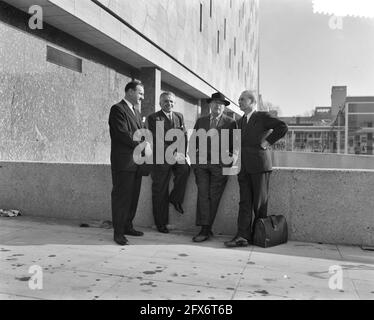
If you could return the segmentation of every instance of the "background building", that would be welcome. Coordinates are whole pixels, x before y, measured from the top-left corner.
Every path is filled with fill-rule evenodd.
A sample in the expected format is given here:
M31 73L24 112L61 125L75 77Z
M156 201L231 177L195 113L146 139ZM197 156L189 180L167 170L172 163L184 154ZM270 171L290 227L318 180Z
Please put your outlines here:
M345 146L344 150L349 154L355 154L374 155L373 146L374 142L373 138L374 130L374 97L347 97L345 104L345 110L344 114L345 118L345 129L344 140Z
M356 154L369 155L374 155L373 147L374 143L373 135L374 133L374 97L366 96L367 97L347 96L347 86L332 86L331 103L331 107L316 107L313 115L309 117L281 117L289 126L289 131L285 137L274 146L274 150L293 151Z
M151 0L140 0L136 2L125 0L104 1L100 0L7 0L0 3L0 160L17 160L109 163L110 142L107 121L110 107L124 96L124 86L130 79L141 79L145 85L146 97L141 109L143 117L158 109L158 98L161 90L170 90L176 93L177 100L176 110L184 113L188 129L192 127L197 117L208 112L204 99L219 90L232 101L228 114L241 113L236 103L241 91L247 88L258 90L258 0ZM43 9L43 28L34 30L29 27L30 16L35 16L39 7ZM39 6L30 8L34 4Z

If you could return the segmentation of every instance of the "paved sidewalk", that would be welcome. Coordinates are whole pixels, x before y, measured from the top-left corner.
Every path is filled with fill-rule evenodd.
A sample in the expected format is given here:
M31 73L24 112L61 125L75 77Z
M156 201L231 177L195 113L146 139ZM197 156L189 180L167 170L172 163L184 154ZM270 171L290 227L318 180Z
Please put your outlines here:
M60 221L21 217L14 218L0 218L0 299L139 299L143 300L166 299L226 300L237 299L374 299L374 253L357 247L290 242L284 245L268 249L255 247L232 249L223 248L223 243L228 237L218 236L202 244L196 244L191 241L192 235L175 231L167 235L159 233L151 229L143 229L145 236L140 238L129 237L131 246L120 247L112 242L112 230L93 228L80 228L71 221ZM334 265L343 268L343 290L333 290L329 288L329 268ZM43 290L33 290L29 289L29 279L33 275L27 272L34 264L43 268Z

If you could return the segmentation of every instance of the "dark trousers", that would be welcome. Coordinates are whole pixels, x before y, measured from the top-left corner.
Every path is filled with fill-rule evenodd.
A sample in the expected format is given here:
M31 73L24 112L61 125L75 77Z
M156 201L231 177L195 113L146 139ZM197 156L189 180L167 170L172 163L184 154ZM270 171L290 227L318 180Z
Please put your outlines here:
M126 230L131 230L133 226L132 222L135 216L137 208L141 185L142 177L135 172L121 171L112 171L112 177L113 187L111 195L112 207L112 219L114 231L114 236L123 236Z
M222 175L222 167L219 165L209 164L204 165L199 165L195 167L195 175L198 192L197 206L196 223L197 226L212 226L214 222L222 195L224 191L226 184L228 180L228 176Z
M166 226L169 222L169 202L176 202L182 204L183 202L190 170L188 164L178 164L172 165L165 164L161 165L156 165L152 171L151 175L152 179L152 199L153 213L156 226ZM174 174L174 184L173 189L169 196L169 184L172 174Z
M238 235L252 241L252 235L253 221L252 217L254 213L255 219L268 217L267 216L269 186L270 176L271 172L267 172L263 173L252 174L244 173L240 173L238 176L240 191L240 197L238 221Z

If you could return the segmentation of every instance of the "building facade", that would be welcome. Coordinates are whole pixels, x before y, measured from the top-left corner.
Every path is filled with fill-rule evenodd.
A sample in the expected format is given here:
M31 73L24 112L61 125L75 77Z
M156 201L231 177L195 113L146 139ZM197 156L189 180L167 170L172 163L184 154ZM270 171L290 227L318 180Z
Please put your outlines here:
M41 0L33 1L34 6L27 0L7 0L0 3L0 160L109 163L110 141L107 122L110 106L122 99L126 83L132 79L140 79L145 85L145 100L140 108L143 117L158 110L158 97L162 90L172 90L176 95L177 103L175 109L185 115L187 128L192 128L197 117L208 112L205 99L216 91L220 91L232 102L228 114L241 113L236 102L242 90L249 89L258 90L258 62L259 58L258 41L258 0L151 0L140 0L135 3L128 0ZM38 17L42 17L42 29L38 25Z

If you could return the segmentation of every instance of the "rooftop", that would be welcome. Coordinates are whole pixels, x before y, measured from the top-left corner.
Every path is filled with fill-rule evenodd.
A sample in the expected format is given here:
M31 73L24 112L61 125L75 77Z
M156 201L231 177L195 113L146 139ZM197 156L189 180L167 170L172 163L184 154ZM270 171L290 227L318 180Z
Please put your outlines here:
M170 299L193 300L270 299L374 299L374 256L372 252L362 250L360 247L292 242L276 247L266 249L255 247L232 249L224 249L223 242L227 240L228 236L216 236L210 241L200 244L194 244L191 240L192 234L184 233L174 230L169 235L161 234L151 229L142 229L146 236L139 238L129 237L131 245L123 247L114 244L112 240L112 230L96 228L80 228L71 221L41 218L14 217L16 218L0 218L0 299L138 299L143 300ZM43 268L43 290L31 290L28 285L30 277L29 268L35 264ZM333 290L329 288L330 266L340 266L343 271L343 290Z

